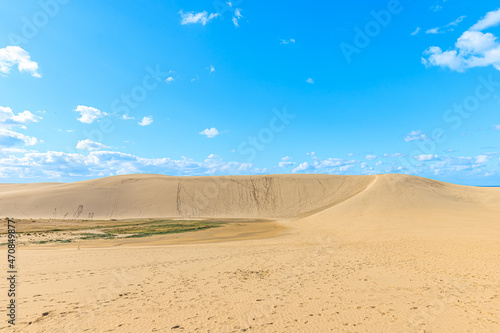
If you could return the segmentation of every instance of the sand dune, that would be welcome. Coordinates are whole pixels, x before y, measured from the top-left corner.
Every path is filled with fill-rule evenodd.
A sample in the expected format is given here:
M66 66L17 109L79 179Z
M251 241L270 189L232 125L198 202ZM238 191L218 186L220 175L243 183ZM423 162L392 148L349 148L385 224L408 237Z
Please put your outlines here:
M105 331L112 332L474 332L499 332L500 325L500 189L459 186L417 177L398 175L361 176L296 175L237 177L171 177L152 175L133 175L106 178L70 184L0 185L0 209L4 215L23 217L74 218L77 211L79 219L93 213L95 218L174 217L245 217L274 219L284 229L271 237L248 236L210 243L210 237L216 237L216 229L200 232L197 237L187 234L175 236L175 245L169 245L169 238L145 238L143 243L110 247L93 243L92 248L30 248L22 251L21 263L22 270L19 330L25 332L52 332L57 325L59 332Z

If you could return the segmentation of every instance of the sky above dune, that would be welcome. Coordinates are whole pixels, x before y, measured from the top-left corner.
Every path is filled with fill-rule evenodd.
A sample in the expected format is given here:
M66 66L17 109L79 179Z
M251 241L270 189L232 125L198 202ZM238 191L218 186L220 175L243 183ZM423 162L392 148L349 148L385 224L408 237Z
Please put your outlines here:
M100 1L43 0L0 2L0 182L71 181L128 173L157 173L169 175L220 175L298 173L355 174L404 173L469 185L500 185L500 7L496 1L469 2L454 0L329 1L290 2L222 1Z

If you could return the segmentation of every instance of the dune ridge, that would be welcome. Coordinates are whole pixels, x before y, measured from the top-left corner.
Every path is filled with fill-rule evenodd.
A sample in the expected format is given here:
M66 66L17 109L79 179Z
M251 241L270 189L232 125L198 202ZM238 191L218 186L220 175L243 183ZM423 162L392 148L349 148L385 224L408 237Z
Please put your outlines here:
M478 188L455 185L413 176L397 175L362 176L310 175L231 176L225 177L174 177L159 175L140 174L109 177L72 183L8 184L0 184L0 209L4 215L15 218L94 219L167 218L208 218L212 217L227 218L294 218L307 216L341 204L360 206L348 211L358 211L369 204L369 209L387 213L410 208L423 207L435 209L454 206L458 209L472 205L481 205L485 209L497 209L499 188ZM358 201L352 202L353 197Z

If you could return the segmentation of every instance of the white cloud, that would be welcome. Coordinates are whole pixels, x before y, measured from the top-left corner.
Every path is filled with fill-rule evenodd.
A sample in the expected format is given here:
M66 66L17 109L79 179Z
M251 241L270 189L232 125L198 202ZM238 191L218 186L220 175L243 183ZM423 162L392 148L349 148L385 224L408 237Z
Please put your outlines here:
M378 157L375 155L366 155L365 158L366 159L371 161L372 160L376 159Z
M419 27L418 27L411 33L410 34L411 36L415 36L416 35L420 32L421 28Z
M197 13L193 12L189 12L185 13L181 10L179 13L181 16L181 25L192 24L196 24L201 23L199 24L205 25L213 19L221 15L218 13L213 13L209 14L205 11Z
M30 73L33 77L42 78L38 71L39 67L37 63L31 60L30 54L19 46L7 46L7 47L0 49L0 75L6 75L10 73L12 67L17 66L19 72L26 72Z
M73 111L79 112L81 117L76 119L81 122L86 124L90 124L96 120L101 118L107 115L107 113L101 111L93 107L86 106L82 105L78 105L76 109Z
M232 7L232 2L228 1L230 2L226 2L226 4L230 7Z
M214 66L212 65L211 64L208 68L210 72L211 73L212 73L216 71Z
M240 8L236 8L234 11L234 15L232 19L234 26L238 28L239 26L239 24L238 20L243 17L241 13L242 10Z
M213 138L221 133L215 128L208 128L198 133L201 135L204 135L209 138Z
M146 116L141 119L141 120L138 124L141 126L147 126L153 123L153 117L151 116Z
M6 129L0 129L0 147L11 147L21 145L32 146L39 143L44 141L39 139Z
M428 138L422 131L418 130L419 131L412 131L406 135L407 136L403 139L407 142L415 141L419 141L428 140Z
M124 114L123 116L122 114L122 119L125 120L131 120L136 119L132 116L130 116L126 114Z
M489 12L480 20L469 29L469 30L474 31L480 31L496 26L500 24L500 8L496 10Z
M297 42L294 40L296 39L291 38L293 39L287 39L289 40L282 39L280 40L280 44L285 45Z
M417 155L413 157L418 161L424 162L425 161L430 161L435 160L439 157L437 155L427 154L423 154L421 155Z
M492 66L500 71L500 45L497 41L497 37L491 33L485 33L478 31L495 25L500 24L500 12L496 11L489 13L468 30L461 35L455 44L455 48L444 51L439 47L433 46L425 51L422 59L422 63L427 66L434 66L447 67L452 70L462 72L470 68Z
M238 28L239 26L238 20L235 16L234 18L233 16L232 21L234 25L234 26Z
M280 159L280 160L284 162L287 161L291 160L291 157L287 156L283 157Z
M174 79L171 75L169 78L168 76L165 80L165 82L170 83L174 81Z
M489 160L491 158L487 155L480 155L476 157L476 159L475 163L478 164L487 163Z
M0 157L0 177L16 179L23 178L34 178L38 179L57 178L86 177L91 178L134 173L146 173L165 174L174 176L195 175L204 175L251 174L259 174L266 173L267 169L254 168L251 163L226 162L216 156L201 162L184 157L178 160L167 158L144 158L119 152L105 151L91 151L87 155L75 153L71 154L62 152L50 151L45 153L29 152L20 157L12 156Z
M429 29L425 32L428 34L436 34L449 32L454 30L454 26L455 27L463 21L466 17L467 16L460 16L460 17L456 19L456 20L449 23L443 27L438 27L430 29Z
M29 111L24 111L15 115L10 107L6 107L0 106L0 128L9 128L13 126L22 125L32 122L37 122L42 118L33 114Z
M86 150L91 151L104 149L109 147L103 144L89 140L90 139L87 139L83 140L79 140L76 146L76 148L82 150Z
M20 133L10 130L14 127L19 127L26 130L26 124L37 122L42 118L33 114L29 111L23 111L15 115L11 108L0 106L0 147L11 147L21 145L31 146L43 142L42 140Z
M314 80L311 78L309 78L305 81L310 84L314 84Z
M280 168L285 168L291 166L295 164L294 162L288 162L290 161L286 162L282 161L283 162L279 162L278 164Z

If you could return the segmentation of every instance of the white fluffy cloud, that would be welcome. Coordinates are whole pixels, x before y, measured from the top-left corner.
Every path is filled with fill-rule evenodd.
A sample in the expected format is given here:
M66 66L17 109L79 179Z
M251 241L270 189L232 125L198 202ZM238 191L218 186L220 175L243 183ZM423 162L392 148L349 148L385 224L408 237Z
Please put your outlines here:
M221 133L215 128L208 128L198 133L201 135L204 135L209 138L213 138Z
M76 119L81 122L86 124L90 124L96 120L101 118L107 115L107 113L101 111L93 107L86 106L82 105L78 105L76 109L73 111L81 113L80 114L80 118Z
M6 129L0 129L0 147L12 147L20 145L32 146L39 143L44 142L34 137L28 136L21 133L16 132Z
M14 127L19 127L24 128L29 123L37 122L42 118L33 114L29 111L24 111L15 115L11 108L0 106L0 146L4 148L7 147L12 147L22 145L32 146L43 141L33 137L10 130Z
M26 72L30 73L34 77L41 78L41 75L38 71L39 67L37 63L31 60L30 54L19 46L7 46L7 47L0 49L0 75L6 75L10 73L12 67L17 66L19 72Z
M146 116L141 119L141 120L138 124L141 126L147 126L153 123L153 117L151 116Z
M31 122L37 122L42 118L33 114L29 111L24 111L15 115L10 107L6 107L0 106L0 128L9 128L13 126L20 125L24 125Z
M435 66L446 67L454 71L462 72L469 68L493 66L500 71L500 45L497 40L496 36L489 32L485 33L481 31L500 24L500 9L487 13L485 17L479 21L461 35L455 44L455 48L443 51L440 47L432 46L425 51L421 62L427 66Z
M76 146L77 149L84 150L92 151L104 149L109 147L103 144L89 140L90 139L86 139L84 140L79 140Z
M375 159L378 157L375 155L366 155L365 158L366 159L370 161Z
M216 175L239 174L258 174L267 173L266 169L254 168L251 163L225 162L215 155L201 163L185 157L178 160L167 158L144 158L119 152L103 151L90 151L88 155L50 151L45 153L33 152L25 152L22 156L18 157L12 155L0 157L0 177L16 179L21 178L36 178L41 179L60 178L71 179L71 177L86 177L91 178L134 173L156 173L176 176L193 175Z
M205 11L197 13L193 12L189 12L185 13L182 10L178 13L181 15L181 23L182 25L191 24L200 24L205 25L213 19L219 16L221 15L218 13L213 13L209 14Z

